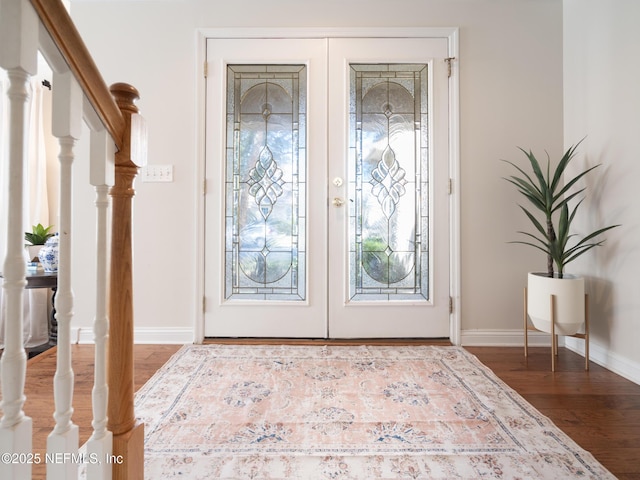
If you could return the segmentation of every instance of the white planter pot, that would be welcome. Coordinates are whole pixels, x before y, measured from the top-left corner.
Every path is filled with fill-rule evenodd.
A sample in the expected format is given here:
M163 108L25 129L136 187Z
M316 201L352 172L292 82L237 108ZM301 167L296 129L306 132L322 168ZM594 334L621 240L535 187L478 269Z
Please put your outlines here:
M28 258L28 262L26 263L35 262L33 261L38 262L39 260L38 256L40 249L44 246L42 245L26 245L25 248L27 253L26 254Z
M550 278L544 273L528 273L527 302L527 312L536 329L551 333L551 295L555 295L555 333L561 335L574 335L585 322L585 301L584 278L565 274L562 279L556 277Z

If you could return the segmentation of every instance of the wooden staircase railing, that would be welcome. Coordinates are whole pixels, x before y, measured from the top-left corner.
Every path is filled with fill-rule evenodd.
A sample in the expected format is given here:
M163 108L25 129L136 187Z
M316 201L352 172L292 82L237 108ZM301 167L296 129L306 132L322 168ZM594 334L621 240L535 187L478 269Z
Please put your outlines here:
M143 425L136 421L133 403L132 199L134 195L133 183L139 167L146 162L146 128L135 104L139 96L135 88L119 82L108 89L62 2L58 0L0 0L0 66L8 75L9 146L6 170L9 178L7 212L6 255L2 266L5 310L5 346L0 363L2 417L0 424L0 479L31 479L33 463L46 463L47 479L77 479L80 458L100 459L86 464L86 477L90 479L142 479L144 471ZM26 362L22 333L24 321L22 304L26 280L26 267L23 254L23 186L27 164L26 139L28 134L27 109L29 94L27 87L30 77L36 74L38 50L45 57L53 72L53 134L60 144L60 251L56 313L58 325L57 368L53 382L56 425L48 438L46 458L34 458L32 451L32 420L24 415ZM71 367L70 324L73 316L72 247L73 220L72 175L76 143L82 133L82 119L90 129L90 182L96 191L96 302L94 323L95 371L93 394L93 434L82 451L78 444L78 427L72 423L73 371ZM111 242L106 238L109 230L108 208L111 199Z

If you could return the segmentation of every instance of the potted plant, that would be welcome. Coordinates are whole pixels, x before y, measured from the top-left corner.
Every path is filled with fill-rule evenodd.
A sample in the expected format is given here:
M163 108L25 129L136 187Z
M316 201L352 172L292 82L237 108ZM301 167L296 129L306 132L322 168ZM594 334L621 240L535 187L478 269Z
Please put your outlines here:
M519 172L520 176L511 176L507 178L528 201L529 208L520 207L533 225L535 233L518 231L529 239L510 242L528 245L545 253L547 257L547 272L529 272L528 279L527 312L534 326L539 330L551 332L550 295L556 296L555 332L562 335L574 335L582 325L585 317L584 304L584 277L565 274L565 266L593 248L602 245L605 240L595 240L599 235L620 225L614 225L601 228L577 240L576 235L571 233L571 225L584 198L577 198L585 189L573 189L577 182L600 165L588 168L569 178L565 178L565 172L581 141L566 151L553 172L548 154L545 171L533 153L520 148L528 160L530 169L522 168L513 162L505 160ZM534 214L535 210L543 217L540 221ZM569 207L573 199L574 206Z
M53 226L44 227L41 223L32 226L32 232L25 232L25 240L28 242L25 246L28 252L29 262L35 262L39 261L38 256L40 250L45 244L48 239L54 236L54 233L50 232Z

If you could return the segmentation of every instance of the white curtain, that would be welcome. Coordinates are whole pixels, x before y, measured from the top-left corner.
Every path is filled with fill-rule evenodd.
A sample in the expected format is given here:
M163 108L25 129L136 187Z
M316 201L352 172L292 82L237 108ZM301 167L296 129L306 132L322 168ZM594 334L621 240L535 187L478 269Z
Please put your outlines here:
M47 185L47 157L43 116L45 101L50 102L50 92L42 86L42 79L34 77L31 83L30 110L29 121L28 166L25 178L25 208L23 214L23 231L30 231L33 224L41 223L46 226L50 224ZM30 289L25 291L24 300L24 347L29 348L48 342L49 289ZM7 122L7 103L6 92L8 85L6 74L2 70L0 80L0 138L2 147L0 151L2 169L0 169L0 247L1 261L4 262L6 247L7 215L6 208L8 196L7 171L8 141ZM3 345L5 313L2 300L4 289L0 289L0 349ZM0 272L4 265L0 264Z
M47 155L45 143L44 120L44 107L45 95L50 95L50 91L42 85L40 78L31 81L32 92L30 110L30 133L28 151L29 158L27 180L28 184L26 201L29 207L25 213L25 231L35 224L41 223L45 226L50 225L47 185Z

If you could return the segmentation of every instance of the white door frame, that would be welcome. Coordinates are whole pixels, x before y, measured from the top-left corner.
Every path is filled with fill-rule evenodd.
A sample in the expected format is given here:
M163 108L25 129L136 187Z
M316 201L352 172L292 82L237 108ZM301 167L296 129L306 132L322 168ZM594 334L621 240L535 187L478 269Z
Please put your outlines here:
M208 38L313 38L352 37L447 38L448 42L451 72L449 90L449 150L450 154L449 173L451 187L450 202L450 260L450 292L452 304L452 312L450 316L450 341L456 345L460 344L461 321L460 266L460 150L459 79L458 68L459 50L458 27L426 28L222 28L200 29L197 33L196 77L197 139L197 155L195 199L196 211L195 251L196 273L194 299L195 308L194 343L202 343L204 339L204 290L205 272L204 268L205 230L205 194L207 186L207 180L205 176L205 162L206 74L205 70L206 58L206 42Z

